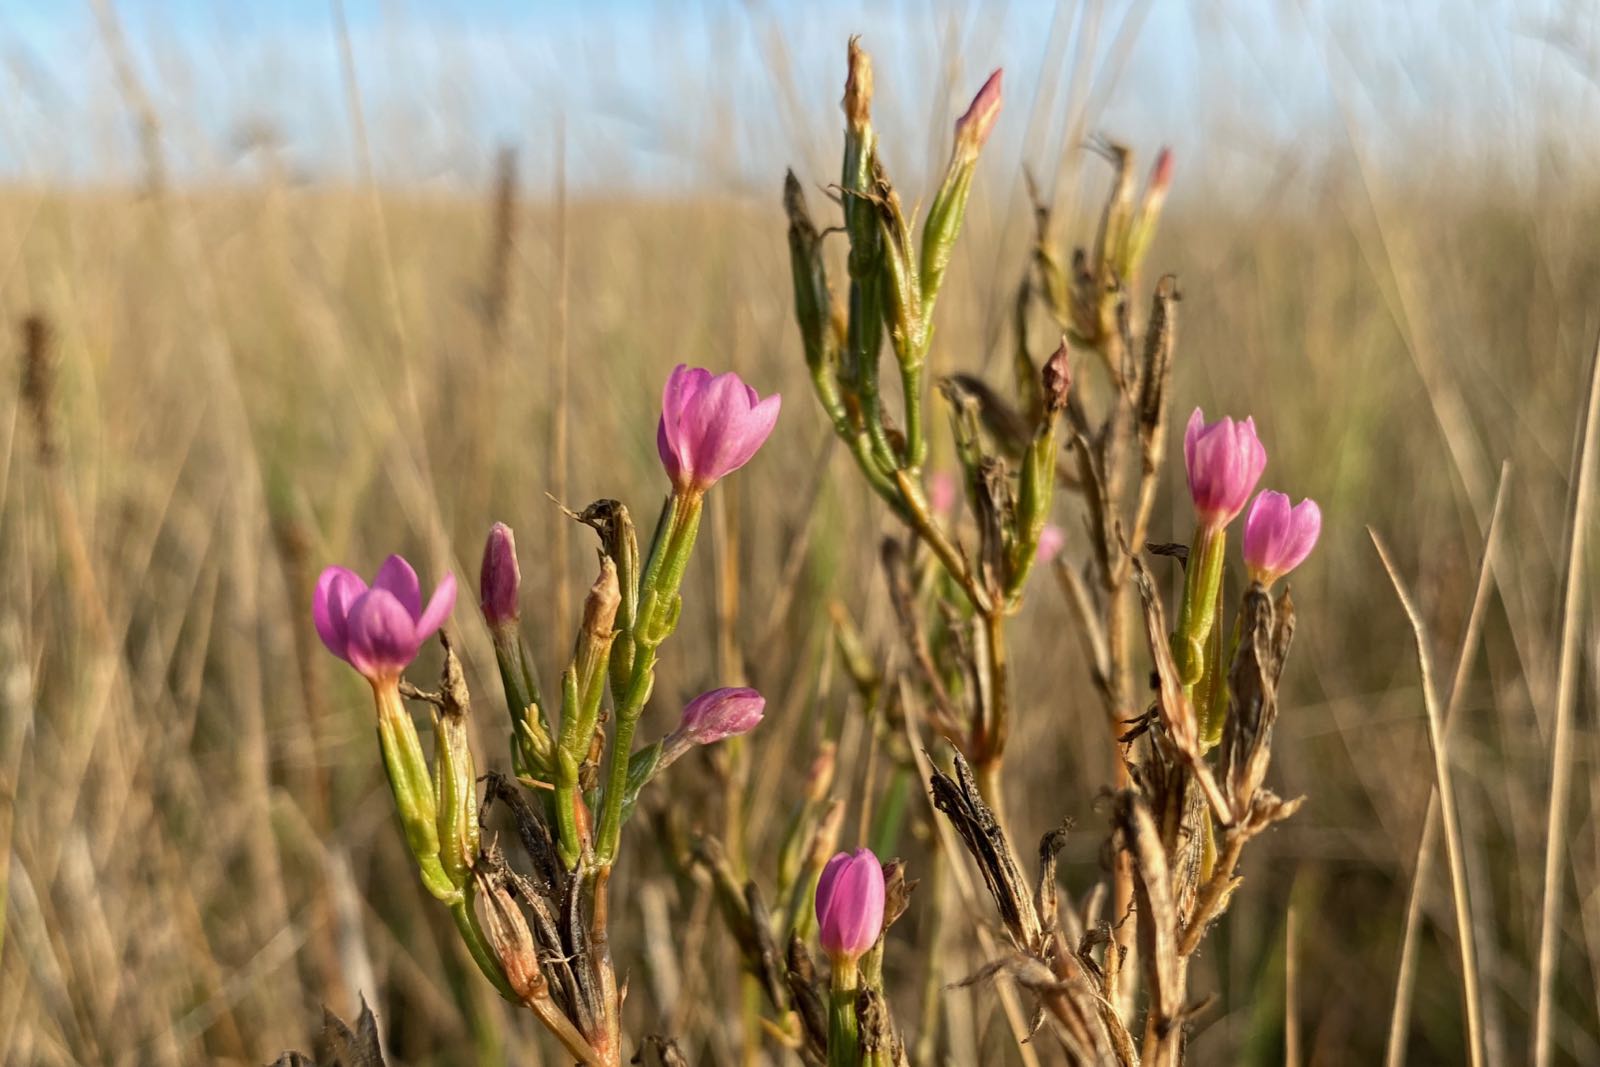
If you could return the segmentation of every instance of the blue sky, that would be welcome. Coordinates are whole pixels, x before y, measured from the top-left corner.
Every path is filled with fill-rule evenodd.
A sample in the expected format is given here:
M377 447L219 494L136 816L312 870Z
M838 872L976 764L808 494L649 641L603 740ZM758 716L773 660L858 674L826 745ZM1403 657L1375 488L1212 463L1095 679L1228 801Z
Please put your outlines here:
M1502 158L1515 169L1568 129L1594 128L1599 100L1591 76L1598 35L1585 5L1566 2L1330 0L1110 0L1080 5L1024 0L932 4L715 0L667 4L598 0L579 5L476 0L446 4L358 1L345 6L376 170L386 182L443 186L481 182L497 144L514 141L544 159L559 123L565 126L573 181L591 187L765 189L784 164L824 170L834 148L844 39L861 32L879 67L879 125L906 156L892 159L897 174L921 175L948 143L948 122L993 66L1006 67L1008 110L997 137L996 154L1047 172L1070 140L1064 85L1045 109L1052 74L1063 82L1078 39L1095 40L1092 126L1145 146L1171 142L1184 159L1201 156L1215 173L1272 174L1274 159L1310 164L1359 140L1363 152L1402 170L1416 151ZM309 1L119 0L117 7L139 73L163 122L163 146L176 173L205 178L239 176L256 164L239 146L245 129L272 128L296 171L324 178L349 176L355 157L330 3ZM136 168L135 142L90 3L0 0L0 177L120 181Z

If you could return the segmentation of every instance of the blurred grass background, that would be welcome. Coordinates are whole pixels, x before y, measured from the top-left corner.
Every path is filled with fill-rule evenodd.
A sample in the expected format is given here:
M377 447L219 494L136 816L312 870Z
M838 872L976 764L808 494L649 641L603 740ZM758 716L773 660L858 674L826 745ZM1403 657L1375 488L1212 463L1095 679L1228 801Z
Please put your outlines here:
M752 868L767 863L826 715L847 716L839 786L856 824L866 768L855 698L834 657L827 607L839 601L885 655L895 644L874 561L885 527L811 399L795 331L778 188L789 164L814 191L833 180L845 35L863 29L880 66L879 112L902 195L914 200L947 150L948 123L991 64L1008 61L1007 103L939 311L934 367L1006 377L1011 301L1031 238L1022 167L1054 191L1060 242L1086 243L1108 170L1083 144L1091 133L1179 149L1177 184L1147 269L1176 272L1182 291L1175 412L1253 413L1272 456L1265 484L1323 503L1324 543L1293 583L1301 621L1271 784L1307 808L1247 854L1243 889L1195 969L1194 988L1218 993L1191 1043L1194 1063L1374 1063L1382 1051L1431 766L1411 635L1365 531L1381 531L1420 597L1443 676L1454 669L1503 462L1509 500L1486 622L1451 736L1492 1063L1522 1061L1530 1040L1575 432L1600 316L1600 205L1594 160L1593 30L1576 9L1438 4L1404 17L1383 6L1193 5L1175 20L1152 4L871 6L552 10L526 54L544 60L500 107L515 47L492 51L499 13L470 7L432 49L426 10L294 8L293 33L225 6L98 3L42 38L26 12L0 14L8 56L0 220L0 742L6 917L0 957L0 1060L10 1063L258 1063L314 1041L322 1003L347 1016L366 995L403 1063L560 1062L478 980L412 873L388 807L362 684L320 649L309 626L309 584L329 561L369 570L390 550L471 581L490 521L511 522L523 551L525 617L547 675L564 657L591 550L548 501L621 497L647 525L663 487L652 444L660 382L677 361L732 368L786 400L777 435L749 469L723 486L647 722L665 729L688 694L747 679L769 695L769 719L748 746ZM1007 793L1022 846L1065 816L1076 821L1062 882L1080 894L1098 877L1110 754L1060 591L1040 576L1017 627L1018 720ZM671 874L648 830L634 829L616 897L633 1033L673 1032L699 1062L740 1063L737 983L703 883ZM1595 720L1596 621L1586 612L1557 976L1556 1061L1600 1062L1600 729ZM1464 1062L1465 1040L1448 879L1436 863L1424 899L1410 1062ZM944 993L947 1062L1008 1062L1015 1049L984 987ZM465 595L452 621L469 660L482 762L503 765L503 721L486 634ZM713 790L682 773L655 818L718 828ZM24 317L48 325L49 397L26 401ZM890 950L914 1022L922 927L914 913ZM1186 540L1182 479L1169 481L1155 539ZM948 982L982 965L969 937L952 939L940 959ZM515 203L496 201L499 146L515 147ZM1069 554L1083 549L1081 517L1061 502ZM573 94L525 109L556 82ZM1475 66L1485 40L1505 66Z

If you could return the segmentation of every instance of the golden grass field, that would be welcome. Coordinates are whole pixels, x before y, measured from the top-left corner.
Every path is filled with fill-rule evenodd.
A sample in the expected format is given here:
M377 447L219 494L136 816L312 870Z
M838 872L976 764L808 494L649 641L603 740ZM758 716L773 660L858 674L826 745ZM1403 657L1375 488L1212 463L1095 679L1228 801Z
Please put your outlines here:
M0 192L0 761L5 921L0 957L0 1061L19 1064L258 1064L314 1043L324 1005L347 1017L368 998L400 1063L559 1063L546 1039L487 989L417 882L391 815L362 684L317 645L307 605L317 570L333 561L368 570L390 550L464 582L452 625L467 658L480 760L502 764L505 729L487 634L472 601L483 535L497 518L517 528L523 557L525 623L548 671L561 661L593 560L590 540L551 504L615 496L650 516L664 487L652 444L661 381L678 361L731 369L785 398L778 430L761 456L720 494L686 590L685 621L645 722L664 729L690 694L743 677L769 695L768 719L733 762L696 757L705 772L746 761L750 866L769 862L823 720L860 711L833 642L830 605L841 604L878 655L894 655L894 627L876 565L884 509L864 491L811 395L794 326L780 190L780 158L760 195L520 191L509 233L487 185L480 192L282 178L128 186L10 184ZM1437 164L1378 172L1351 153L1296 179L1297 197L1231 197L1178 180L1146 273L1176 273L1182 293L1173 410L1254 415L1272 454L1266 484L1317 497L1327 518L1320 548L1292 580L1301 626L1278 735L1273 788L1309 803L1247 855L1240 894L1195 967L1194 989L1217 993L1190 1046L1193 1063L1371 1063L1383 1055L1433 764L1412 634L1367 530L1387 540L1426 620L1441 699L1456 675L1498 487L1505 491L1497 551L1449 731L1489 1063L1523 1062L1532 1036L1566 583L1592 601L1594 551L1569 564L1577 446L1600 319L1600 214L1591 180L1526 183ZM613 900L632 1030L675 1033L697 1063L746 1063L733 956L702 879L676 871L652 825L720 826L716 792L684 774L633 827ZM1111 758L1060 588L1040 572L1013 633L1018 713L1006 794L1023 849L1065 816L1075 823L1060 875L1070 893L1098 877ZM1600 1062L1600 732L1594 716L1598 628L1590 608L1576 616L1576 695L1552 1030L1554 1063ZM1006 375L1012 294L1026 264L1029 221L1017 171L987 159L939 314L933 370ZM1422 894L1408 1062L1464 1063L1466 1041L1450 880L1439 852ZM942 1063L1020 1062L986 986L942 992ZM1107 168L1080 150L1055 227L1063 245L1087 240ZM919 1019L923 923L914 911L888 949L901 1019ZM871 772L859 730L846 726L837 787L854 825ZM46 322L50 395L26 399L24 318ZM1152 539L1186 540L1182 478L1167 480ZM985 962L970 936L946 934L943 967L958 978ZM929 815L914 791L902 855L923 856ZM508 240L502 327L492 328L495 246ZM812 93L820 132L835 123L833 84ZM1055 520L1081 541L1082 515L1063 494ZM941 416L933 456L951 462Z

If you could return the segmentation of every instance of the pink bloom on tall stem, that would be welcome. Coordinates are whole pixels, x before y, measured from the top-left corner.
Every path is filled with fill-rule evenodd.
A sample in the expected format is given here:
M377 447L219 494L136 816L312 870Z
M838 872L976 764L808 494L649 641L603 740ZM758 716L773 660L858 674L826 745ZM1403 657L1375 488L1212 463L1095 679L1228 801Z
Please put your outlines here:
M1036 550L1036 558L1039 563L1044 564L1050 563L1065 545L1065 534L1061 527L1051 524L1046 524L1040 532Z
M885 904L886 887L881 864L871 849L861 848L852 852L840 852L827 863L818 880L815 903L821 945L832 959L854 961L871 949L881 934Z
M1224 528L1243 509L1258 481L1267 462L1266 451L1257 436L1252 417L1237 423L1227 416L1213 423L1205 423L1202 409L1196 408L1186 426L1184 449L1189 489L1201 524L1213 530Z
M747 463L771 434L780 410L781 398L777 393L763 399L733 372L713 376L708 370L678 365L666 381L657 438L659 456L678 493L689 495L701 495L716 481Z
M399 555L390 555L381 566L370 587L357 574L343 567L331 566L322 571L313 596L313 616L317 631L327 648L375 684L392 684L414 659L424 641L437 632L454 607L457 581L447 572L424 608L418 578L410 564Z
M520 568L517 559L513 532L508 525L497 521L491 529L485 544L480 574L480 606L486 620L492 627L519 619Z
M1244 556L1252 578L1268 586L1300 565L1311 553L1320 535L1321 515L1318 503L1308 498L1292 508L1287 494L1266 490L1258 494L1251 505L1244 526Z

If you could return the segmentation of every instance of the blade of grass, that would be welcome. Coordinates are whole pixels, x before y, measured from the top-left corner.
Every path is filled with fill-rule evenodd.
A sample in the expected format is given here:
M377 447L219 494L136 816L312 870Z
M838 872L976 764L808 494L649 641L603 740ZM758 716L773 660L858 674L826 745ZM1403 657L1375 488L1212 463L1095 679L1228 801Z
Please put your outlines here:
M1552 1023L1555 970L1559 959L1558 912L1561 903L1573 750L1572 724L1578 668L1583 563L1587 537L1586 517L1591 511L1594 472L1590 454L1600 410L1600 341L1590 359L1589 384L1574 460L1575 490L1571 498L1568 527L1568 556L1564 590L1548 814L1537 976L1533 1062L1536 1067L1547 1067L1552 1058Z
M1385 1063L1387 1067L1402 1067L1406 1057L1405 1041L1409 1030L1411 999L1415 981L1416 953L1420 930L1423 892L1431 872L1437 843L1439 795L1436 784L1430 793L1417 852L1408 901ZM1457 661L1451 689L1442 718L1443 742L1448 749L1451 728L1464 693L1480 636L1499 538L1500 522L1509 472L1509 462L1502 466L1479 569L1476 587Z
M1464 1010L1468 1029L1470 1062L1475 1067L1483 1067L1483 1036L1479 979L1460 834L1450 766L1436 693L1426 627L1381 537L1370 526L1368 531L1412 628L1416 646L1430 743L1434 761L1435 786L1439 797L1452 885L1458 946L1461 960Z

